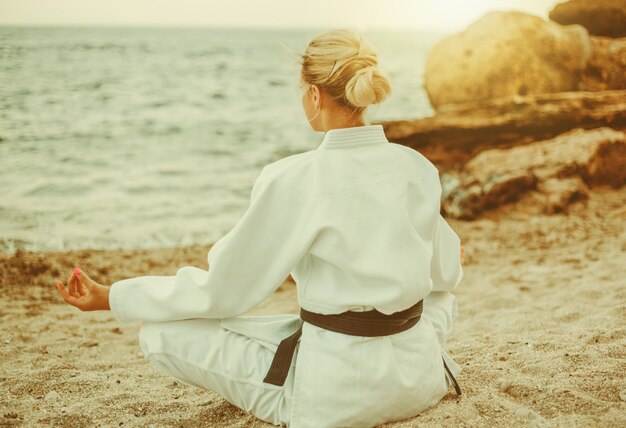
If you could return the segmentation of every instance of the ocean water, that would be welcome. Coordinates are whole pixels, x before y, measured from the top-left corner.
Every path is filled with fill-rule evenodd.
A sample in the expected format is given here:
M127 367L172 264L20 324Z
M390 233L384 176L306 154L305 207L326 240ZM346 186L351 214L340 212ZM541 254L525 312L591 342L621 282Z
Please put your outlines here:
M0 251L141 248L213 243L235 226L248 205L252 185L264 165L288 155L316 148L325 135L311 129L302 109L298 87L299 64L278 42L303 53L309 39L325 29L290 30L199 28L63 27L4 27L0 27ZM445 34L420 32L364 31L364 36L377 48L381 67L392 80L393 95L381 105L371 107L365 117L369 121L420 118L434 113L422 86L424 62L429 49Z

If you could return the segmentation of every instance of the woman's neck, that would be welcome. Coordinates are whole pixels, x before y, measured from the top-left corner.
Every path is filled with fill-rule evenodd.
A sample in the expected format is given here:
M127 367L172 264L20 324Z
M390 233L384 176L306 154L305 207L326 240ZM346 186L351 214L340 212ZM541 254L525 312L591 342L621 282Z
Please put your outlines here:
M352 114L341 113L336 110L333 112L323 112L321 120L324 132L330 129L343 128L356 127L361 126L365 126L366 124L362 114L356 116Z

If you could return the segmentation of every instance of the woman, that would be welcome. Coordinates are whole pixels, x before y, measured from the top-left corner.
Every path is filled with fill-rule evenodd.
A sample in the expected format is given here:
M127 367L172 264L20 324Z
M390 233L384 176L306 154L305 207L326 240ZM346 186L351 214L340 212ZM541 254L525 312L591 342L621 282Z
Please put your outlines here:
M140 348L156 367L185 383L216 392L235 405L270 423L295 427L363 427L409 418L436 404L447 393L451 381L460 393L454 378L461 369L442 349L458 313L453 293L463 276L460 239L440 215L441 185L436 167L417 151L386 140L382 125L365 125L363 115L368 105L381 103L391 92L390 82L378 68L376 51L360 35L341 29L322 33L310 41L301 61L302 106L314 131L326 132L319 147L287 157L265 166L252 187L250 205L238 223L208 250L208 270L183 265L173 276L142 276L118 281L107 287L96 283L76 268L69 280L68 290L57 280L57 287L65 301L84 310L109 309L120 322L143 320L139 335ZM242 316L271 295L291 273L296 282L298 301L304 313L323 319L368 316L375 313L378 324L344 333L320 327L317 321L304 322L298 315ZM373 332L394 317L411 312L401 328L380 336Z

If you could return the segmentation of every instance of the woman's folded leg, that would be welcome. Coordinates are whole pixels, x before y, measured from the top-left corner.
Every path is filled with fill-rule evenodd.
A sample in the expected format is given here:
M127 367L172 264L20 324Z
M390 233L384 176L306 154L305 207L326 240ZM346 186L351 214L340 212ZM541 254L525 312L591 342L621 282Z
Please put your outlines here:
M190 319L165 322L144 322L139 334L140 347L147 359L163 372L189 385L216 392L233 404L265 421L278 425L289 421L292 380L290 376L283 387L262 383L272 360L275 350L244 335L223 328L219 319Z

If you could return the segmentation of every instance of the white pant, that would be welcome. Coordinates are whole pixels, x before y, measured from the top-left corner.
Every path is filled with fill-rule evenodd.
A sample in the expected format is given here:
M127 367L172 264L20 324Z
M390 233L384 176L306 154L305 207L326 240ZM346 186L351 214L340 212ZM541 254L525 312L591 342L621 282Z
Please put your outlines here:
M159 369L186 384L216 392L232 404L254 415L264 421L277 425L288 425L291 407L291 394L296 356L292 361L292 366L284 386L277 386L263 382L274 355L276 343L264 344L245 335L223 328L220 319L190 319L165 322L143 322L139 335L141 349L148 360ZM421 317L428 317L436 331L442 347L456 317L456 308L452 314L448 307L445 311L442 303L438 305L436 293L432 293L425 300L424 311ZM289 319L298 319L298 314L257 317L269 321L273 319L283 321ZM299 348L299 342L296 348L296 355Z
M232 404L267 422L277 425L289 423L289 403L283 388L270 384L262 383L274 354L272 350L240 334L227 330L222 327L219 319L190 319L165 322L144 322L139 333L140 347L147 359L159 369L186 384L216 392Z

